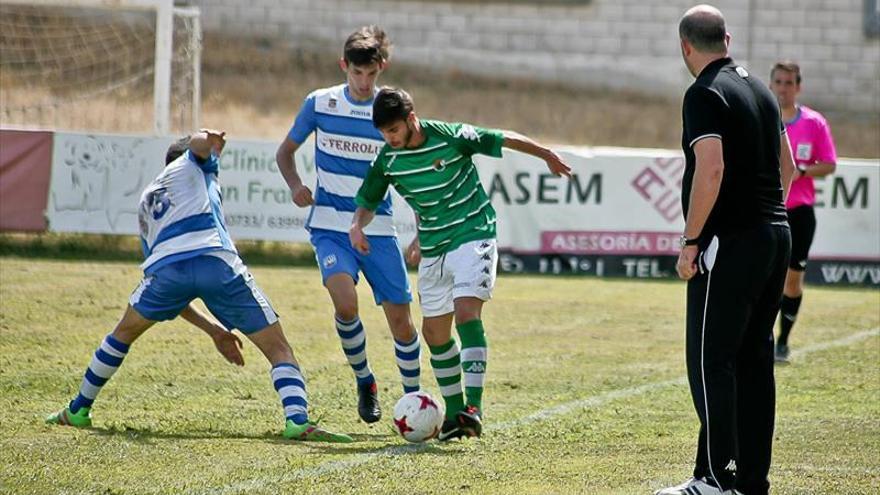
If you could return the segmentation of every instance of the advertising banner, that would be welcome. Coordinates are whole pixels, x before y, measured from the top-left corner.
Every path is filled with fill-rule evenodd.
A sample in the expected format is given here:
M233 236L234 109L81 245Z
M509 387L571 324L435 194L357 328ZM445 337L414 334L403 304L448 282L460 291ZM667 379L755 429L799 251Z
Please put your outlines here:
M603 148L560 148L560 152L573 169L572 179L551 176L541 160L506 149L504 159L475 157L481 180L498 214L498 238L502 271L656 278L673 277L677 240L683 229L680 194L684 160L677 151ZM165 151L172 138L55 133L51 185L46 215L52 231L133 234L137 232L136 210L140 192L163 167ZM880 163L875 160L841 160L834 175L817 181L817 230L806 275L814 282L880 285ZM274 159L277 142L230 140L221 159L220 178L227 222L234 239L308 242L308 234L304 228L310 209L296 207ZM415 223L410 208L394 193L394 222L403 246L415 236ZM308 141L297 151L296 162L304 183L313 187L316 180L313 141ZM319 136L321 146L333 146L333 136Z
M41 131L4 130L0 131L0 231L7 230L39 232L46 229L45 211L49 183L52 147L52 133Z

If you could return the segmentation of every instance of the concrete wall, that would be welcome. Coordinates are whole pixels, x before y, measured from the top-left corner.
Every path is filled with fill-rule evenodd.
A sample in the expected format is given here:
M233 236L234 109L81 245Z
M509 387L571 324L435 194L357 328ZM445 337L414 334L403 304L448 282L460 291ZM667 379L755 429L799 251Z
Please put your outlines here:
M564 81L573 84L623 88L676 97L692 81L681 62L677 34L678 18L696 0L594 0L586 6L504 3L412 1L322 0L194 0L201 8L205 30L242 36L281 37L297 45L317 45L336 50L355 27L371 23L381 24L389 33L395 45L395 59L400 61L454 67L466 72ZM724 12L732 38L732 55L766 81L771 64L778 58L790 58L800 62L804 74L803 101L823 109L880 112L880 39L864 36L864 0L717 0L713 3Z

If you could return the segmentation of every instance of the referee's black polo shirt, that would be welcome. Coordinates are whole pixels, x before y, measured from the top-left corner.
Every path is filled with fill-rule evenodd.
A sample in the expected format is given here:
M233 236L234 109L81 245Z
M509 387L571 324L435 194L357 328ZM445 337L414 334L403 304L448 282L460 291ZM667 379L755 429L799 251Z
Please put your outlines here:
M766 86L729 58L721 58L707 65L685 94L683 106L683 147L686 165L682 186L682 199L683 213L687 216L695 167L694 145L702 138L715 137L722 139L724 170L719 195L700 237L705 240L713 235L734 233L764 223L781 223L787 220L780 175L780 136L785 130L781 120L777 101Z

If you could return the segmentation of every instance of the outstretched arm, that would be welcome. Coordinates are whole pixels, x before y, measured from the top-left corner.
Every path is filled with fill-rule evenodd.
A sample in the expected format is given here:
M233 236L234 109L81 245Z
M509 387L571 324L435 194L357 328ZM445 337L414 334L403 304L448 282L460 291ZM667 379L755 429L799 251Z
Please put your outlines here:
M223 355L226 360L233 364L240 366L244 366L244 361L241 351L243 345L241 340L231 332L222 327L219 323L214 322L201 312L191 303L181 311L180 316L190 323L199 328L211 337L217 350Z
M541 159L545 161L551 173L557 176L563 175L569 177L571 176L571 168L563 162L560 156L552 150L540 144L528 137L512 131L504 130L502 133L504 139L502 145L504 147L525 153Z

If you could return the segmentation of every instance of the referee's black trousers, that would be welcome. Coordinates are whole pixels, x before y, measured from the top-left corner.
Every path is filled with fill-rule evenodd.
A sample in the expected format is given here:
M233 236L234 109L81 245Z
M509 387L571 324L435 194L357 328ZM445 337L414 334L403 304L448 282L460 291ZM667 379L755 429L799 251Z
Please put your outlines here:
M773 326L779 309L791 248L791 239L788 224L766 224L721 237L715 263L711 271L699 274L689 281L687 291L687 367L693 401L701 423L694 474L696 478L711 477L725 490L735 488L747 495L763 495L769 492L769 472L775 413L775 386L773 370Z

